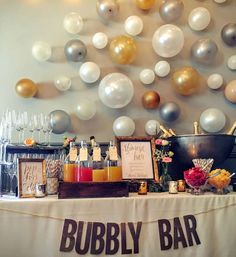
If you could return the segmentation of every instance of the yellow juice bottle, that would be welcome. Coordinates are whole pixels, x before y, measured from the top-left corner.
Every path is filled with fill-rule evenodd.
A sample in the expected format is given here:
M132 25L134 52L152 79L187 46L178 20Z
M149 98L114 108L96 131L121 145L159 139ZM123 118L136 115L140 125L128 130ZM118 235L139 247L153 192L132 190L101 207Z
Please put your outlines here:
M93 166L92 175L92 181L95 182L102 182L106 181L106 179L104 167L104 160L101 154L101 149L98 143L96 141L93 146L92 155L92 168Z
M121 181L122 179L122 175L121 160L118 154L116 145L115 145L113 141L110 141L110 144L106 155L105 162L105 172L107 181Z

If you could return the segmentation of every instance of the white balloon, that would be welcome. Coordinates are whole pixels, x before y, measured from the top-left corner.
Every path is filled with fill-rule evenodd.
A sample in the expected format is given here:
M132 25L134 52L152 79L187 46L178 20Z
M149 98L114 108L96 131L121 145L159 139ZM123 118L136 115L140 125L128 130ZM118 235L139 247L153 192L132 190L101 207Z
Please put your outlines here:
M77 106L77 116L82 120L89 120L94 117L94 116L96 113L96 106L94 102L84 99L85 100L81 100Z
M124 26L126 33L132 36L134 36L138 35L142 32L143 28L143 22L141 18L137 16L129 16L125 21Z
M135 125L134 121L130 118L126 116L122 116L118 118L113 122L113 132L114 132L116 136L132 136L135 130Z
M232 55L232 56L228 58L227 65L229 68L229 69L234 70L236 70L236 55Z
M106 47L108 42L108 38L106 34L102 32L97 32L99 33L95 33L92 39L93 46L98 49L102 49Z
M81 16L77 13L76 12L72 12L68 14L64 17L63 24L64 28L68 33L72 34L76 34L80 32L83 28L83 20Z
M200 124L202 128L203 129L207 132L212 133L216 133L222 130L225 126L226 122L226 118L224 113L220 110L216 108L209 108L202 112L202 113L200 116Z
M103 104L111 108L122 108L129 104L132 99L134 94L134 90L132 81L125 75L121 73L111 73L107 75L106 75L101 81L98 88L98 93L99 97Z
M93 83L97 81L99 79L100 75L100 69L98 65L96 63L92 62L86 62L82 64L79 71L80 78L86 83Z
M54 81L54 83L57 89L61 91L68 91L66 90L70 89L72 83L70 78L69 78L65 76L61 76L57 78Z
M177 55L182 49L184 45L184 35L181 29L178 27L174 25L170 24L166 24L161 26L155 31L155 32L152 38L152 45L155 52L162 57L167 58L169 58Z
M205 29L209 24L211 19L211 15L209 11L206 8L202 7L198 7L194 9L190 12L190 13L188 17L188 23L191 29L195 31L200 31Z
M148 84L146 85L153 83L155 79L155 72L154 74L153 70L149 69L145 69L141 71L139 75L140 81L144 84Z
M217 3L224 3L228 0L213 0Z
M157 62L154 69L155 69L155 71L156 75L160 77L164 77L168 75L170 71L170 64L166 61L161 61Z
M145 127L145 132L149 135L153 136L158 134L160 131L160 123L156 120L150 120L146 122Z
M215 73L216 74L212 74L208 77L207 82L208 87L215 90L215 89L219 89L223 84L223 79L222 75Z
M35 42L32 48L32 54L35 59L40 62L46 61L50 59L52 54L52 50L51 47L48 43L41 41L37 41L39 42Z

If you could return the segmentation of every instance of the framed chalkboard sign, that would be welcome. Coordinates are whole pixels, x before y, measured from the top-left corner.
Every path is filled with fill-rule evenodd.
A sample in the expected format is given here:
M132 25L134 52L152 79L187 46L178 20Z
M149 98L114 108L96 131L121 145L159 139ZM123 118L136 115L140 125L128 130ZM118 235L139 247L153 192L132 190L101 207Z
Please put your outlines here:
M157 162L155 158L155 139L152 137L116 137L118 152L121 158L122 162L122 178L130 180L137 179L147 179L152 180L159 181L158 173Z

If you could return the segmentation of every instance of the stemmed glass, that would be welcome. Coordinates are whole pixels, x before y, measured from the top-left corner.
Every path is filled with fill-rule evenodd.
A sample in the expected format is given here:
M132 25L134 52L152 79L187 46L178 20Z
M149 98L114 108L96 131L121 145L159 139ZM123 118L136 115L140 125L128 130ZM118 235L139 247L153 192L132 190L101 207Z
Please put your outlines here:
M12 116L10 112L8 111L6 111L3 116L1 120L0 127L0 140L1 148L0 146L1 152L0 150L0 155L1 161L0 159L0 164L9 165L13 164L12 163L6 161L6 149L11 140L12 124Z
M21 115L22 123L22 142L24 142L25 136L25 132L27 128L29 123L28 114L27 112L23 112Z
M31 134L31 138L34 138L34 133L35 129L33 117L32 115L29 119L28 128L28 129Z
M15 195L16 191L17 181L16 171L17 163L17 153L9 153L7 156L7 163L11 164L12 165L7 165L6 168L7 176L9 177L9 181L8 186L10 196L11 195Z
M48 116L46 116L45 120L48 136L48 146L52 145L51 144L51 135L53 128L50 121L50 117Z

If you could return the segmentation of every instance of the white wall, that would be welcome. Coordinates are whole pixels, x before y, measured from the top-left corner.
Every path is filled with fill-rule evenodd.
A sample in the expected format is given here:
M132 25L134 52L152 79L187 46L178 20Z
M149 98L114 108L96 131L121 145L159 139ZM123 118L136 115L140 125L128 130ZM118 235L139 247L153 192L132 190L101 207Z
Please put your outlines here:
M134 119L136 126L135 135L145 135L144 126L149 119L157 119L161 122L158 110L148 111L142 107L141 96L149 89L156 90L161 95L161 102L174 101L181 106L181 116L175 123L166 125L173 127L178 134L192 133L192 121L198 120L202 111L211 107L219 108L224 112L228 120L225 129L226 132L236 118L236 105L228 102L224 97L224 89L213 91L206 86L200 93L187 97L179 96L171 87L171 74L165 79L156 79L154 84L148 87L141 84L138 78L141 70L145 68L154 68L155 63L163 58L155 54L151 44L152 35L157 28L164 23L161 19L158 12L160 1L156 1L155 7L148 12L144 12L138 9L133 0L120 0L120 11L117 20L105 25L96 14L96 0L49 0L0 0L0 91L1 95L0 108L1 112L7 108L16 110L47 114L54 110L62 109L71 115L75 134L77 134L79 139L88 139L90 135L94 135L98 141L107 141L113 138L112 123L119 116L126 115ZM224 4L218 4L212 0L199 1L193 0L183 0L185 6L184 15L174 23L183 30L185 35L185 43L184 50L174 58L169 59L173 73L174 69L189 65L194 66L205 79L211 74L216 72L222 74L224 78L224 85L236 78L236 72L228 69L226 64L228 57L236 53L236 48L228 47L223 43L220 34L222 27L229 22L236 22L236 0L229 0ZM101 78L111 72L117 71L125 74L132 79L135 90L134 98L129 105L121 109L109 109L100 102L97 92L99 81L92 86L87 85L80 80L78 73L81 63L75 63L67 62L62 50L66 42L73 38L78 38L85 42L89 51L85 61L94 61L101 67ZM123 24L126 18L131 15L138 15L144 20L144 29L141 35L136 38L138 53L136 60L132 65L124 66L115 65L110 59L108 49L98 50L92 46L91 39L94 33L102 31L108 35L110 40L116 35L125 34ZM209 37L215 40L219 48L219 52L215 63L211 65L197 65L190 57L190 49L193 42L200 37ZM208 28L201 32L195 32L190 29L187 22L188 15L193 7L204 6L211 12L212 20ZM22 78L30 78L37 83L40 89L40 97L36 98L26 99L18 96L15 91L15 83ZM62 24L64 16L72 11L77 12L83 17L85 23L83 31L77 36L72 36L65 31ZM31 49L34 41L47 41L53 48L53 60L39 64L31 55ZM97 108L97 115L89 121L81 121L74 115L78 102L83 98L88 98L96 102ZM53 84L53 80L60 75L66 75L72 78L73 84L71 90L62 93L56 90ZM62 135L54 135L53 141L62 141Z

